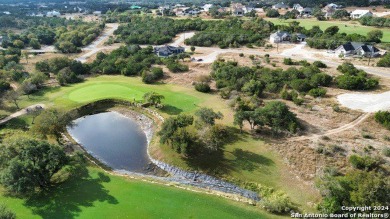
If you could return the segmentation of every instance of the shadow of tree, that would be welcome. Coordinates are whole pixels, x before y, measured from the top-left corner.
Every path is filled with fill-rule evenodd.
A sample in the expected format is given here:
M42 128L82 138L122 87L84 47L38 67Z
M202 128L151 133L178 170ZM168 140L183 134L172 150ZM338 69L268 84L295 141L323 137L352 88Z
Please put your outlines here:
M29 125L26 121L22 119L17 117L18 118L14 118L5 123L0 125L0 128L15 129L21 129L26 131L27 130Z
M76 176L73 176L66 181L46 191L39 193L39 194L29 198L23 204L32 209L33 213L45 218L61 218L68 219L77 217L82 210L81 207L89 207L93 206L93 203L97 201L102 202L107 202L110 204L118 204L118 201L114 197L110 195L108 190L104 188L102 184L110 181L110 177L100 172L94 178L89 174L88 169L84 167L85 168L78 168Z
M249 151L245 151L241 149L235 149L232 153L236 158L236 159L232 161L233 165L237 165L239 167L244 170L251 171L253 171L262 165L269 166L274 164L274 162L270 159L261 155Z
M170 115L176 115L180 114L183 110L174 106L170 105L165 105L161 108L161 112L162 111Z

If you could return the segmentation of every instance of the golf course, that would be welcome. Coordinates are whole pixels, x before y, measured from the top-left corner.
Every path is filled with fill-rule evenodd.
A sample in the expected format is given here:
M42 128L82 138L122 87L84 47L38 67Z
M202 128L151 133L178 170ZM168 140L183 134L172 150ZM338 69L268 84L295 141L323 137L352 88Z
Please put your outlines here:
M142 216L146 218L155 217L170 218L174 216L197 218L234 218L239 215L245 218L274 218L277 217L256 206L236 202L210 195L196 193L176 188L135 180L131 180L121 176L115 176L105 173L97 166L88 166L80 174L67 180L40 197L36 197L32 200L9 196L3 191L0 201L13 208L20 218L31 218L35 217L51 218L60 211L60 216L55 218L102 218L117 215L121 219L125 215ZM89 78L81 83L62 87L50 88L28 96L22 96L19 102L20 107L26 107L38 103L44 104L48 107L69 110L102 99L112 98L133 101L141 101L144 94L149 91L154 91L165 96L163 101L164 107L157 110L165 117L182 113L191 114L201 106L210 106L226 115L219 123L231 126L233 118L231 109L217 94L205 94L183 86L168 84L162 84L148 85L141 82L140 78L119 76L100 76ZM260 139L256 139L248 134L244 134L225 146L223 158L210 156L195 160L184 159L168 147L152 144L151 149L152 155L160 160L184 169L195 169L223 178L256 183L285 192L294 203L307 203L318 198L315 193L304 191L297 180L291 177L281 157L273 151ZM12 135L15 131L31 124L32 119L30 115L25 115L14 119L4 125L0 132L3 136ZM304 209L313 209L306 205L300 207ZM174 208L174 211L165 210Z
M367 35L367 33L373 30L380 30L384 33L383 34L382 42L386 43L390 43L390 29L388 28L380 28L368 26L364 26L362 25L357 21L319 21L314 18L312 19L291 19L285 20L277 18L266 18L266 20L270 21L277 25L289 25L287 24L293 21L299 22L301 26L307 29L311 29L314 26L318 26L323 30L324 30L329 27L334 26L338 26L339 28L339 32L344 33L352 34L354 33L363 35Z

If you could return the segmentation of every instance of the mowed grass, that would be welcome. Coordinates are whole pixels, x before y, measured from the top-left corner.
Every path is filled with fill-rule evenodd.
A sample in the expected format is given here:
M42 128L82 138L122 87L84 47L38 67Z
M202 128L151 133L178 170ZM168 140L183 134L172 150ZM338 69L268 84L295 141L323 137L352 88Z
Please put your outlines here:
M16 213L18 218L57 218L55 219L84 218L88 219L95 218L188 218L247 218L282 218L263 211L258 207L221 198L216 196L193 192L167 186L139 181L117 176L108 175L96 167L89 167L78 172L78 176L74 176L50 191L36 197L29 199L22 199L8 196L0 195L0 202L5 204Z
M197 107L202 101L207 100L207 95L196 91L194 89L168 84L161 84L149 85L142 82L139 77L109 76L101 76L93 78L88 78L85 82L63 87L52 88L44 90L36 94L30 95L30 98L22 96L21 107L25 107L35 103L44 103L49 106L55 106L67 109L72 108L98 100L110 98L114 98L132 101L135 100L139 101L142 100L145 93L153 91L158 93L164 95L165 99L163 101L164 107L163 112L170 114L178 114L182 112L190 112L196 109Z
M389 43L390 41L390 28L380 28L368 26L363 26L357 21L319 21L315 19L295 19L283 20L276 18L266 18L266 20L268 20L272 22L277 25L288 25L289 22L296 21L300 23L300 26L307 28L305 29L310 29L314 26L318 26L323 30L331 26L338 26L340 30L339 29L340 32L350 34L355 33L363 35L367 35L368 32L379 29L379 30L383 31L383 35L382 42Z

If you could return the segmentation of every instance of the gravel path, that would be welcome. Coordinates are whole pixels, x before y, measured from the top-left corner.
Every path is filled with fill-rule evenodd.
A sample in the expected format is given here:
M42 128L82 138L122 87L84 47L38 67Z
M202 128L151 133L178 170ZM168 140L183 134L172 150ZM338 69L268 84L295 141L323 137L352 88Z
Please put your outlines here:
M45 105L43 104L35 104L20 110L1 120L0 121L0 125L4 124L5 123L14 118L16 118L23 115L27 114L29 110L34 110L36 107L45 108Z

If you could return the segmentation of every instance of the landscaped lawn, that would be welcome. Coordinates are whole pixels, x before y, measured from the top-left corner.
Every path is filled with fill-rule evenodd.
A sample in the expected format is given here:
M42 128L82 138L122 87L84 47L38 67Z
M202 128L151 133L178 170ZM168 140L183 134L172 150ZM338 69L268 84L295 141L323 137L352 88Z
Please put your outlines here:
M384 35L383 34L382 42L390 42L390 28L379 28L368 26L363 26L357 21L319 21L315 19L294 19L284 20L276 18L266 18L266 20L268 20L278 25L288 25L289 22L295 21L299 22L301 27L302 26L307 29L311 29L313 25L314 26L317 25L318 26L323 30L331 26L338 26L341 32L350 34L355 33L365 35L370 31L378 29L382 30Z
M260 139L254 139L250 134L240 135L225 147L223 157L212 157L206 156L196 160L184 160L169 147L160 146L153 148L156 157L170 163L186 169L199 170L222 177L238 179L244 181L255 182L284 191L295 203L299 203L302 210L313 211L312 207L306 204L316 202L318 198L317 192L302 185L288 169L282 158ZM165 96L163 104L167 106L163 113L166 116L182 113L192 113L201 106L211 107L216 111L220 111L224 114L224 118L221 122L226 125L231 126L233 122L233 112L226 102L217 95L200 93L191 88L169 84L148 85L141 82L140 78L117 76L100 76L95 78L89 78L85 82L65 87L55 88L28 97L22 96L21 106L24 107L36 103L45 103L49 107L55 107L69 109L97 100L107 98L116 98L128 100L141 100L144 93L154 91ZM122 213L120 205L129 201L129 208L135 208L140 213L144 204L132 206L132 204L143 203L136 197L132 198L131 194L137 194L131 190L131 184L146 187L145 183L126 180L120 177L111 177L111 181L104 190L116 199L124 199L118 205L103 203L99 201L91 203L75 203L67 208L73 209L76 216L78 211L82 211L84 215L91 214L87 218L98 212L96 216L108 217L115 212ZM160 209L170 209L167 203L172 203L171 211L178 211L179 218L184 217L199 217L203 215L196 210L191 211L183 207L175 208L176 203L183 204L188 203L179 195L175 195L184 192L179 190L170 197L174 197L171 201L168 193L166 200L155 199L161 201L162 205L155 208ZM11 121L0 133L13 133L6 131L14 126L22 128L31 124L31 116L27 115ZM28 206L22 206L22 201L17 199L7 199L11 208L15 207L17 212L25 212L29 214ZM57 203L46 203L46 198L41 201L33 200L31 204L38 203L39 207L33 206L33 209L38 209L44 214L49 214L51 210L46 205L53 205ZM75 194L69 195L61 190L50 195L59 199L53 202L62 202L59 196L63 197L65 201ZM214 206L213 202L217 200L227 202L216 197L208 196L204 200L212 197L204 206L204 212L209 206ZM79 190L87 199L95 193L88 193L88 188ZM146 217L148 216L146 212L159 216L156 211L144 208ZM128 192L121 193L116 191L121 187ZM97 207L102 205L101 209L109 209L106 214ZM91 173L97 174L97 170L91 169ZM243 214L243 218L249 218L252 216ZM69 183L84 185L77 181ZM211 207L210 211L214 212L215 208ZM224 214L231 213L225 209ZM187 205L197 206L200 204L191 204ZM233 133L240 133L236 129ZM79 192L78 187L73 189ZM4 197L0 197L1 202ZM205 216L210 215L205 212ZM175 189L165 188L169 190Z
M50 106L55 106L68 109L101 99L114 98L129 100L142 100L144 93L153 91L163 95L166 98L162 101L166 107L162 111L168 114L177 114L183 112L189 112L194 110L208 95L198 92L193 89L167 84L159 84L155 85L145 84L141 81L139 77L109 76L100 76L93 78L88 78L85 82L58 88L51 88L50 90L46 90L34 95L30 95L30 99L24 96L20 105L23 107L36 103L44 103Z
M16 213L18 218L46 218L54 219L85 218L89 219L104 218L212 218L214 219L221 218L225 219L230 218L280 218L261 210L257 207L210 195L188 191L181 189L129 179L118 176L112 176L105 173L98 168L94 167L89 167L79 172L79 176L72 177L51 191L31 199L23 199L1 195L0 202L5 204Z

